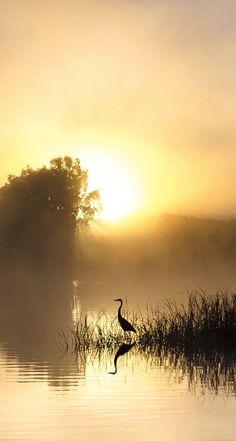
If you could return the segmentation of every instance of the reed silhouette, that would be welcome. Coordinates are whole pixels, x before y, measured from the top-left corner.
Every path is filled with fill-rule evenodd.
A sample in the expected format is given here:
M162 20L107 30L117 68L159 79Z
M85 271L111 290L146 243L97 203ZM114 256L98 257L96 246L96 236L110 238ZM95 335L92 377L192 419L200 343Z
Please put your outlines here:
M136 343L126 344L128 343L123 343L119 348L116 353L114 359L114 366L115 370L112 372L107 372L110 374L115 375L117 372L117 366L118 358L131 350L131 349L135 344Z
M137 325L137 335L135 339L135 357L140 357L152 366L167 367L176 379L188 379L189 388L194 391L199 387L203 390L207 389L212 390L217 394L221 391L230 395L236 393L236 294L231 294L224 292L211 296L200 290L188 294L188 298L184 304L177 304L172 300L167 301L164 305L154 308L147 304L147 310L143 312L139 309L133 314L133 320ZM114 370L108 373L116 375L118 358L130 350L134 345L131 334L127 333L125 344L123 330L115 316L109 316L104 311L96 315L81 314L75 327L69 335L63 335L62 342L66 348L77 354L92 354L93 358L99 359L99 364L104 357L103 369L106 369L107 359L113 352L113 347L119 347L114 357Z

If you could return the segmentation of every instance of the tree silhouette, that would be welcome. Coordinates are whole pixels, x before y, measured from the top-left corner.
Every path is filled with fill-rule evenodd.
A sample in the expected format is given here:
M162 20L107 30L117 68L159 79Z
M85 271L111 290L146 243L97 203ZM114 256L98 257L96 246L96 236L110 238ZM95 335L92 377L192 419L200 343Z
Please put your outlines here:
M92 222L100 209L99 191L88 192L88 171L81 168L80 160L66 156L51 159L49 168L45 166L35 170L28 166L23 170L19 176L9 175L7 183L0 190L0 239L1 251L7 256L27 255L31 258L36 257L37 259L52 258L70 254L72 249L77 229Z

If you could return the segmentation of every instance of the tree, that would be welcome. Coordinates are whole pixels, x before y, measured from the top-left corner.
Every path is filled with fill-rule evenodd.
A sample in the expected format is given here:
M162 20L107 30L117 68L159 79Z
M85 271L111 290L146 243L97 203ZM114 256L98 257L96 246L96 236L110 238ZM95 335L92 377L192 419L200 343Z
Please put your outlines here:
M98 191L88 191L88 171L81 168L80 160L65 156L51 159L49 168L45 166L35 170L28 166L22 170L20 176L9 175L7 183L0 190L0 242L1 248L5 255L28 255L32 257L42 258L68 254L72 250L76 232L80 228L92 222L101 208L99 195Z

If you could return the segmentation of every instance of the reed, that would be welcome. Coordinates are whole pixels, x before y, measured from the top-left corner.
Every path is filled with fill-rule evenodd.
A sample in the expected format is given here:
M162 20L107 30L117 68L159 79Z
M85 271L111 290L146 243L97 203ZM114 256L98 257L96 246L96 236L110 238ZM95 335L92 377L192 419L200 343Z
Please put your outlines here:
M139 327L139 344L144 347L149 346L155 346L169 348L173 348L177 351L194 352L214 350L226 350L235 347L236 343L236 295L225 292L211 296L202 291L189 293L187 303L178 305L175 301L171 300L165 303L164 308L159 308L153 311L147 317L143 317Z
M180 353L205 353L215 351L227 351L235 348L236 344L236 294L231 294L224 292L211 296L202 291L196 291L188 294L188 298L186 304L178 304L173 300L167 301L162 307L154 308L148 304L144 314L139 308L131 315L128 311L124 311L124 316L128 317L138 331L136 335L126 333L125 340L128 342L132 340L136 342L136 346L143 351L173 350ZM116 316L110 317L105 312L92 316L87 314L81 315L74 329L70 331L69 337L63 333L63 339L65 344L74 350L96 348L96 349L111 348L124 341L124 334L118 324Z
M70 346L74 351L94 349L99 350L105 349L114 348L114 345L121 344L123 339L123 333L118 324L115 317L108 316L105 312L102 311L97 314L92 315L87 313L81 314L81 315L74 329L70 329L70 336L65 339L69 348Z

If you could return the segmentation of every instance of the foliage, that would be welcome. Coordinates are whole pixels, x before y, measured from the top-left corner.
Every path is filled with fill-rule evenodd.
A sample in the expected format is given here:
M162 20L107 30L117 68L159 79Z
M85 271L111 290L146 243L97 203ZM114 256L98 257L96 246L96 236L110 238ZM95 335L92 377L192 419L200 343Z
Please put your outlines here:
M7 182L0 190L0 219L1 249L7 254L26 253L40 257L54 256L59 252L66 251L68 247L72 246L77 228L89 224L94 218L99 209L99 195L97 191L88 192L88 172L81 168L80 161L66 156L52 159L49 167L44 166L35 170L28 166L23 170L19 176L10 175Z

